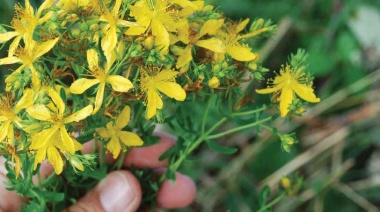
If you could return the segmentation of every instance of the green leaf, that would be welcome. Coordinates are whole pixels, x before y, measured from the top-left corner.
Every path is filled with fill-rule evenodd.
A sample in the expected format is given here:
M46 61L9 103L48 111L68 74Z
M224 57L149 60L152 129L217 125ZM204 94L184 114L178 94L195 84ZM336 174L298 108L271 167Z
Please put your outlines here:
M64 193L60 193L47 191L39 191L39 192L44 198L46 202L60 202L64 200L65 196L65 194Z
M210 148L211 149L214 151L215 151L222 154L232 154L236 153L238 149L237 148L225 147L222 146L215 142L211 140L207 140L206 142Z

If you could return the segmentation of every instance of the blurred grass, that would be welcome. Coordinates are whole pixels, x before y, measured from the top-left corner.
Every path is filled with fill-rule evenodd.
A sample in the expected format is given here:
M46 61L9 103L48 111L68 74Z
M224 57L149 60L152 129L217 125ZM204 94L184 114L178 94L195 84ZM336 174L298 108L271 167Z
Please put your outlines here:
M359 9L374 10L380 17L380 2L376 0L349 0L345 1L333 0L269 0L265 1L255 0L208 0L212 4L217 5L224 12L226 17L238 20L248 17L252 19L259 17L273 20L280 25L279 33L263 45L260 51L268 55L262 58L263 64L273 70L277 70L297 48L305 48L310 55L310 69L316 76L315 85L317 94L322 98L322 102L309 109L303 118L297 118L291 121L276 120L277 126L282 131L296 130L300 143L288 154L281 150L279 140L268 132L257 133L253 131L248 131L224 138L220 142L227 146L238 146L239 152L234 155L220 155L205 148L197 152L197 160L187 161L183 166L183 171L197 181L198 193L195 204L179 211L255 211L259 209L258 201L260 189L265 182L272 185L272 198L276 198L277 179L285 173L291 175L297 172L305 178L306 185L299 197L287 197L274 207L275 211L377 211L380 206L380 137L379 122L380 94L379 90L380 68L380 51L374 43L367 45L366 37L361 37L355 31L355 27L362 27L363 23L355 21L360 19ZM8 23L12 17L13 2L8 0L0 3L0 23ZM380 30L380 23L375 23L369 28L365 28L365 34L370 37L376 27ZM7 53L3 48L0 53L1 57L5 57Z

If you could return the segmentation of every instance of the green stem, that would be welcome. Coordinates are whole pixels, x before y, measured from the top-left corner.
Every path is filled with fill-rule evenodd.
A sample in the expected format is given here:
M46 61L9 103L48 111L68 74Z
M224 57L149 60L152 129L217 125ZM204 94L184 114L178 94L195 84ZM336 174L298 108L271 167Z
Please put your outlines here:
M198 139L193 142L192 143L190 147L185 150L185 153L181 154L177 160L168 167L169 170L175 172L186 158L190 154L204 141L207 140L221 137L226 135L232 133L252 127L259 125L272 119L272 117L268 117L262 120L261 120L239 127L226 131L225 132L213 135L209 135L213 132L225 122L229 119L225 117L224 117L211 127L207 132L203 133L202 134ZM161 184L165 179L165 175L162 175L160 179Z
M237 113L233 113L231 116L233 117L238 116L242 116L249 115L264 111L269 108L271 108L265 105L262 107L254 110L242 112Z
M201 134L204 134L205 132L205 126L207 121L209 109L211 105L211 103L214 98L213 97L215 96L211 96L209 99L208 103L207 104L206 109L204 114L202 123Z
M258 212L264 212L268 209L275 205L276 204L284 197L285 197L285 193L282 193L282 194L268 204L261 208L260 209Z
M225 136L226 135L236 132L249 128L259 125L263 123L271 120L272 118L273 117L268 117L266 118L261 120L245 125L228 130L221 133L215 134L216 135L211 135L206 137L207 141L209 139L213 139Z

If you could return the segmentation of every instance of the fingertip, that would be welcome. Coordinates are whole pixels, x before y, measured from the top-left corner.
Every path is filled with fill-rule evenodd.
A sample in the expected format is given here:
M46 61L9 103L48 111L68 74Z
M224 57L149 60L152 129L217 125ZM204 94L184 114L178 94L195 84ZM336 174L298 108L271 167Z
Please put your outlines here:
M180 173L176 173L176 178L175 182L169 181L167 180L163 182L160 188L157 198L157 202L159 207L169 209L181 208L185 207L189 205L194 201L196 193L196 187L194 181L189 177Z
M75 204L66 210L68 211L132 211L136 211L141 203L142 193L139 182L135 176L129 171L120 170L109 173L106 178L101 181L97 186Z
M159 159L162 154L174 145L176 141L176 137L163 132L155 132L154 135L160 137L160 141L158 143L151 146L143 147L136 147L132 148L128 154L124 164L127 168L132 165L138 168L159 168L167 166L167 160L160 161Z

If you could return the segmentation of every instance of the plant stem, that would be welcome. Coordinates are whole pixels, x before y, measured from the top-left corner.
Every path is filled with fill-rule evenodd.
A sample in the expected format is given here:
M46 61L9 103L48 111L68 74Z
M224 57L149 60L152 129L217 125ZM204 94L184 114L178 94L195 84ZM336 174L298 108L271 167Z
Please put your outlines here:
M269 121L273 118L272 117L268 117L266 118L261 120L245 125L228 130L218 134L207 136L206 139L213 139L221 137L226 135L229 134L239 131L256 126L268 121Z
M258 212L264 212L268 209L275 205L276 204L284 197L285 197L285 193L282 193L282 194L268 204L261 208L260 209Z
M191 143L191 146L185 150L185 153L181 154L177 160L168 167L169 171L175 172L186 158L189 155L204 141L207 140L221 137L228 134L243 130L252 127L259 125L272 119L272 117L268 117L264 119L239 127L228 130L222 133L217 134L213 135L209 135L213 132L225 122L229 119L225 117L221 119L215 124L206 132L201 135L198 139ZM162 175L160 179L160 183L162 183L165 179L165 175Z
M231 116L233 117L238 116L242 116L249 115L264 111L265 110L269 108L271 108L265 105L262 107L254 110L242 112L237 113L233 113Z

